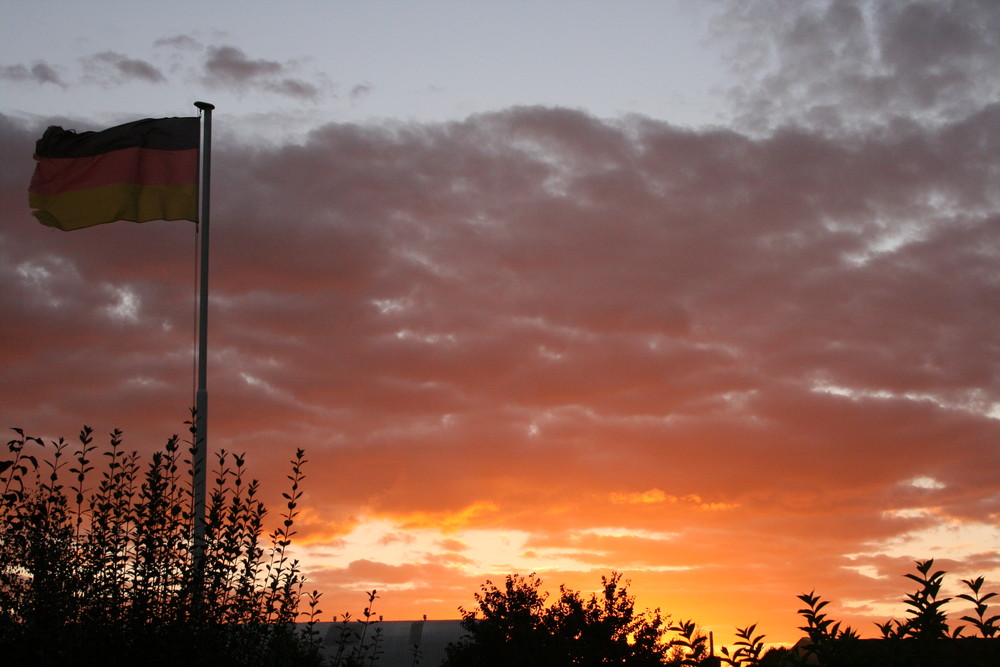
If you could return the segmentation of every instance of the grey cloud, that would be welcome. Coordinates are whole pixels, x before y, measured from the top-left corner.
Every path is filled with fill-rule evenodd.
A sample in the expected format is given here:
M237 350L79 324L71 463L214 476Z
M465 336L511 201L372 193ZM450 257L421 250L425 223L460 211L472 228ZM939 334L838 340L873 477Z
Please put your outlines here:
M1000 6L993 2L956 0L943 2L908 1L886 3L863 0L795 2L778 0L728 7L720 21L718 37L731 30L742 36L735 41L731 62L742 83L732 91L732 99L745 128L768 131L790 120L832 132L877 126L894 117L921 117L938 122L971 113L1000 93Z
M270 91L283 95L295 98L306 99L315 99L319 92L317 87L299 79L283 79L279 81L269 82L265 84L265 88Z
M279 74L283 72L284 68L279 62L260 59L254 60L249 59L242 50L232 46L222 46L218 47L210 47L205 63L205 68L208 76L225 81L233 81L243 83L259 77Z
M315 99L319 93L318 87L298 78L287 76L295 69L293 66L269 60L249 58L241 49L231 46L209 47L204 65L206 83L227 86L240 90L251 88L257 88L299 99Z
M365 98L373 93L375 87L369 83L365 83L361 84L358 84L352 87L350 91L350 98L355 101Z
M44 62L37 62L29 67L25 65L21 64L0 67L0 78L16 82L23 82L28 81L40 84L44 84L48 83L56 85L63 86L64 84L61 78L54 67Z
M201 51L205 46L198 40L187 35L177 35L175 36L157 39L154 43L154 47L173 49L179 51Z
M164 83L167 79L160 70L148 62L140 59L130 58L117 52L105 51L88 57L84 60L88 71L87 78L95 79L102 83L119 83L125 81L137 80L152 83Z

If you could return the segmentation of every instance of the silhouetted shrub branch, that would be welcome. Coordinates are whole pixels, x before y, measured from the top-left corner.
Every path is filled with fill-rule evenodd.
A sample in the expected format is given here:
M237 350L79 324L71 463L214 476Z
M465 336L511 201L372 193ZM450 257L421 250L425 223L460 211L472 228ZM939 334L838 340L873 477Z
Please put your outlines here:
M990 615L987 602L997 593L981 593L985 578L961 581L971 590L971 594L961 594L955 597L973 603L976 615L960 617L979 633L979 637L962 638L962 644L955 643L968 628L962 625L950 631L945 605L953 598L939 596L945 575L944 570L934 570L934 560L916 561L916 572L903 575L917 584L918 588L903 599L908 617L902 620L892 619L877 624L883 639L872 645L872 640L860 640L857 632L850 628L843 630L821 611L828 603L812 593L798 596L809 606L798 611L808 622L802 629L809 639L794 658L795 664L817 664L829 667L864 664L896 665L914 667L921 665L962 665L995 664L1000 655L1000 648L995 641L983 642L978 640L993 638L1000 629L1000 615Z
M107 446L99 450L89 427L84 427L75 446L61 438L47 443L16 428L0 466L0 649L7 664L121 664L303 665L319 663L318 640L311 624L317 621L319 593L304 593L300 565L288 555L302 493L304 453L299 449L291 461L291 487L279 527L262 543L265 508L258 496L259 482L249 480L243 455L218 452L208 501L203 566L196 567L192 531L191 464L175 435L144 464L136 452L123 449L121 431L112 432ZM308 603L306 630L295 629L302 600Z

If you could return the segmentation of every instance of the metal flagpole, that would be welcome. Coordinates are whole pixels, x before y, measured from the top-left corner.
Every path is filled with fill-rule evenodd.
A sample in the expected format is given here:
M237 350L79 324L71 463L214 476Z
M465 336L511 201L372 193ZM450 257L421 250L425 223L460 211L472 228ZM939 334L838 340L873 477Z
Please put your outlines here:
M193 541L196 572L200 574L205 549L207 456L207 335L209 244L211 159L211 122L214 105L199 101L194 103L203 114L199 195L200 193L200 271L198 331L199 336L198 353L198 382L196 398L195 431L193 461Z

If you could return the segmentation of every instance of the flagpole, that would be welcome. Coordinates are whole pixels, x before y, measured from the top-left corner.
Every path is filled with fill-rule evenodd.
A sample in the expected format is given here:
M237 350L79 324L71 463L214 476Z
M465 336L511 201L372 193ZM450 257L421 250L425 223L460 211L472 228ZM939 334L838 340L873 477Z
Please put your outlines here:
M202 570L205 547L206 514L207 444L208 395L207 390L207 337L210 201L211 155L211 123L214 104L198 101L193 104L203 113L201 158L199 191L200 197L200 270L198 332L198 381L196 399L195 428L193 463L193 541L196 572Z

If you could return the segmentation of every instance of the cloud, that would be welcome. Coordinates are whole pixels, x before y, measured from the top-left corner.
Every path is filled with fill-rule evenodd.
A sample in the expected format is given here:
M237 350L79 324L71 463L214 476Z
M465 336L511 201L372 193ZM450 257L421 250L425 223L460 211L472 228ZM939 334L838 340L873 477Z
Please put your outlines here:
M91 80L98 81L106 85L111 83L118 84L128 81L142 81L150 83L164 83L167 79L160 70L148 62L140 59L130 58L122 54L111 51L105 51L85 58L84 62L87 73L86 77Z
M332 423L345 460L329 483L407 524L414 510L445 517L488 502L500 508L471 522L513 528L530 516L539 530L577 529L598 518L608 524L623 511L612 502L597 504L580 489L604 488L628 499L655 489L702 501L635 515L637 521L703 521L700 506L768 509L777 528L816 538L807 522L822 519L838 549L858 540L879 540L917 527L913 520L885 521L881 511L902 502L883 495L904 480L926 475L940 480L953 500L986 492L975 470L998 426L976 394L993 395L991 318L978 306L992 297L987 267L997 260L986 239L996 224L995 212L952 214L982 206L993 148L958 139L980 135L998 121L995 109L938 130L835 143L792 130L762 141L720 132L691 133L643 119L617 126L564 110L517 109L441 126L326 126L300 146L234 149L227 162L240 167L220 177L219 216L242 224L218 232L219 288L237 365L277 357L259 376L317 411L275 413L291 422ZM923 220L903 238L885 247L887 219ZM720 511L720 542L746 514ZM946 441L950 462L931 455ZM974 517L984 521L992 510L982 503Z
M728 7L717 26L717 36L740 34L729 60L742 82L731 94L744 127L759 130L777 127L791 118L828 131L876 126L895 118L921 118L937 121L958 118L995 99L1000 89L994 70L1000 51L1000 8L988 1L904 2L884 3L862 0L795 3L779 0Z
M161 38L156 40L153 45L157 48L164 48L181 52L192 51L202 51L205 47L200 41L188 35L176 35L174 36Z
M25 65L21 64L0 67L0 78L14 82L33 82L39 84L44 84L48 83L60 86L65 86L55 67L43 62L36 62L29 67Z
M53 84L64 88L75 83L118 86L131 83L165 84L177 77L186 77L215 90L222 89L242 94L248 91L265 92L298 100L317 101L327 86L323 75L313 73L310 79L301 75L302 64L296 61L284 62L251 58L241 49L232 45L206 46L193 37L184 34L155 40L152 60L137 57L110 50L92 54L80 59L82 70L77 76L67 78L57 66L40 61L31 65L19 64L0 67L0 79L15 82L33 82L37 84ZM351 99L358 100L368 95L372 89L371 84L360 84L351 90ZM166 58L166 64L153 64Z
M242 50L232 46L210 47L205 65L208 75L219 79L243 83L262 76L270 76L281 73L284 68L280 63L261 59L255 60L248 59Z
M352 101L358 101L371 95L375 89L374 85L367 83L359 84L352 87L350 91L350 97Z
M320 94L317 86L302 79L288 76L293 66L269 60L248 58L242 49L229 45L209 47L204 63L205 80L208 85L219 85L236 89L256 88L299 99L314 99Z

